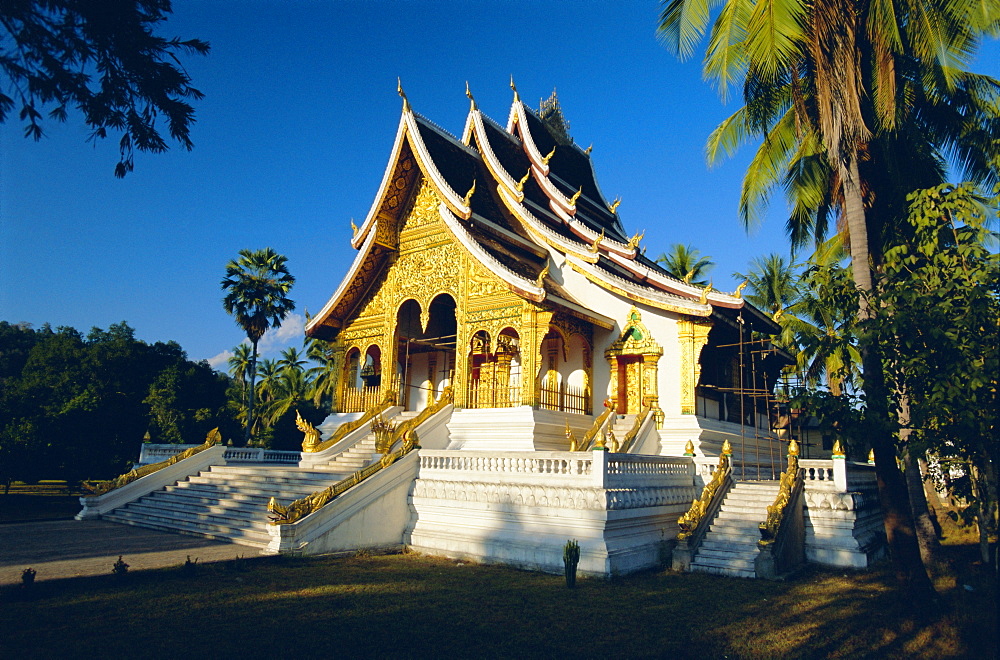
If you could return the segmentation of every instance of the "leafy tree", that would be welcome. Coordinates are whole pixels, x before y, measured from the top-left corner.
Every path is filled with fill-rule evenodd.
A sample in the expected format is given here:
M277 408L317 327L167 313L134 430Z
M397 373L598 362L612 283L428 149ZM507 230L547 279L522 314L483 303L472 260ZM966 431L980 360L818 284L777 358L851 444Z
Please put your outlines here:
M672 245L669 253L662 254L655 260L662 264L667 271L684 282L701 286L705 286L709 283L704 277L715 265L708 256L702 256L699 250L693 248L689 245L676 243Z
M880 313L864 325L864 331L875 334L885 347L887 380L896 401L908 403L894 411L910 435L910 443L935 455L946 470L953 468L962 475L951 484L970 503L980 531L983 561L992 561L988 545L997 530L997 495L1000 448L996 440L1000 359L1000 255L988 249L996 236L986 228L990 219L997 216L997 200L984 200L968 185L946 185L913 193L909 220L914 238L886 250L883 287L871 303Z
M133 149L156 153L165 151L169 146L161 133L163 121L171 137L188 151L194 146L189 135L195 112L187 99L199 100L203 95L194 87L178 56L184 53L207 54L211 46L200 39L163 38L153 31L172 11L170 0L10 0L0 6L0 123L15 111L24 125L25 136L38 140L43 136L42 113L46 110L49 118L64 122L71 107L79 111L90 130L90 140L105 138L110 130L120 132L120 159L114 174L121 178L134 169Z
M259 340L270 327L278 327L287 314L294 310L295 304L287 295L295 281L286 266L287 258L269 247L259 251L241 250L238 259L229 262L226 267L226 275L220 284L226 294L222 302L226 312L234 316L238 325L245 331L253 347L249 372L250 376L249 397L245 441L249 444L254 420L253 416L254 408L256 368Z

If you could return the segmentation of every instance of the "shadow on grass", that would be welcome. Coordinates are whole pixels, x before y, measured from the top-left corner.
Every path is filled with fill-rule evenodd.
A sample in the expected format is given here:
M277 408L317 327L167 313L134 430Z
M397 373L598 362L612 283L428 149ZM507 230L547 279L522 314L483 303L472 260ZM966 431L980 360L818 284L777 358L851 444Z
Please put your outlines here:
M580 580L576 590L566 590L563 577L407 555L332 559L264 558L232 562L130 574L120 582L108 576L36 583L31 599L16 587L4 590L0 629L12 631L0 643L4 657L64 657L69 640L75 656L127 654L141 647L144 657L210 656L217 657L421 657L795 657L989 657L992 647L988 588L958 589L944 595L952 610L922 620L898 596L886 573L808 572L793 582L779 583L674 573L649 573L611 581Z

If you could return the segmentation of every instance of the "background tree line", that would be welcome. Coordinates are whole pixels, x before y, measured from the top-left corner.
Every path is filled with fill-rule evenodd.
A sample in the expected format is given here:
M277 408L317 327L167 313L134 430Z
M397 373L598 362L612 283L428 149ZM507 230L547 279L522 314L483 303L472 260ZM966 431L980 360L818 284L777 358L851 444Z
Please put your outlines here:
M137 457L140 441L201 443L210 429L218 426L226 438L239 434L239 425L227 395L232 383L226 375L215 372L206 362L191 362L177 342L148 344L135 338L135 330L123 321L104 330L95 327L86 335L71 327L52 328L47 324L36 330L27 325L0 321L0 482L7 484L13 479L31 481L43 478L71 480L110 478L124 471Z

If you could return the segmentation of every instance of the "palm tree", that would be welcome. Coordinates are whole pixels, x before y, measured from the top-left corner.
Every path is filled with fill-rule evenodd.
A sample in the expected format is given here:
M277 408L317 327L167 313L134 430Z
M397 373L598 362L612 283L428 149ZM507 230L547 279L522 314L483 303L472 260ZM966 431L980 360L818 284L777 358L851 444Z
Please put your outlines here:
M708 256L701 256L700 251L684 244L676 243L671 246L670 252L662 254L655 260L662 264L668 272L688 284L693 284L705 287L709 282L703 278L715 265Z
M226 293L222 303L226 312L234 316L238 325L245 331L253 347L249 369L250 379L248 410L245 441L249 445L253 423L256 368L259 340L269 328L279 326L283 320L295 307L294 301L288 298L288 294L295 281L286 266L287 258L269 247L259 251L241 250L238 259L229 262L226 267L226 276L221 282L221 287Z
M750 0L665 0L659 34L680 57L688 57L704 34L714 7L721 4L709 41L705 62L706 76L717 81L724 91L737 80L743 87L745 105L714 134L715 148L734 149L741 135L759 134L765 138L747 173L761 196L744 195L740 209L746 219L752 215L754 202L766 203L771 184L785 176L786 186L801 202L789 223L806 218L823 221L831 208L839 211L851 252L853 280L860 292L859 319L869 319L868 294L875 289L869 241L874 223L869 220L862 165L877 152L878 140L913 133L923 109L941 109L941 100L960 97L983 112L977 116L996 116L996 110L972 98L997 99L997 81L965 72L982 31L997 28L1000 11L994 3L980 6L972 2L934 3L862 3L850 0L787 0L761 4ZM890 419L879 346L867 342L861 350L873 445L888 539L899 577L916 586L931 588L916 551L905 487L896 464L894 440L880 421ZM998 141L983 141L983 125L969 125L965 118L951 118L958 123L939 122L942 133L918 133L930 153L956 152L960 165L994 179L990 155L980 159L977 154L997 149Z
M332 401L336 394L336 389L338 382L338 374L331 343L322 340L309 337L306 341L306 355L318 365L308 369L308 377L311 384L310 395L315 406L319 407L322 401L326 398Z
M296 370L301 371L303 367L307 364L307 360L303 356L296 347L288 347L281 352L281 358L278 363L282 370Z
M763 257L753 258L747 275L735 271L732 277L747 281L747 292L744 297L757 308L770 314L782 326L782 332L776 342L784 348L794 350L795 344L794 330L789 327L794 319L788 312L802 297L798 287L798 276L796 266L774 252Z
M239 383L240 398L239 407L245 410L248 405L248 377L251 369L252 353L252 347L246 343L239 343L233 350L233 355L228 358L229 372L230 376Z

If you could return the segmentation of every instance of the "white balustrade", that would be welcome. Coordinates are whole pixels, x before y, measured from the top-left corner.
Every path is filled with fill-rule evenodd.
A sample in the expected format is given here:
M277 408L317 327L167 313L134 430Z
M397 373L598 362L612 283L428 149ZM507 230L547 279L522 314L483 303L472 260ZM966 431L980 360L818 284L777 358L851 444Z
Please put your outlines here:
M636 488L652 486L691 486L694 473L694 463L688 458L619 454L604 452L503 452L443 451L421 450L420 455L420 478L456 481L512 482L572 486L595 486L607 488Z

